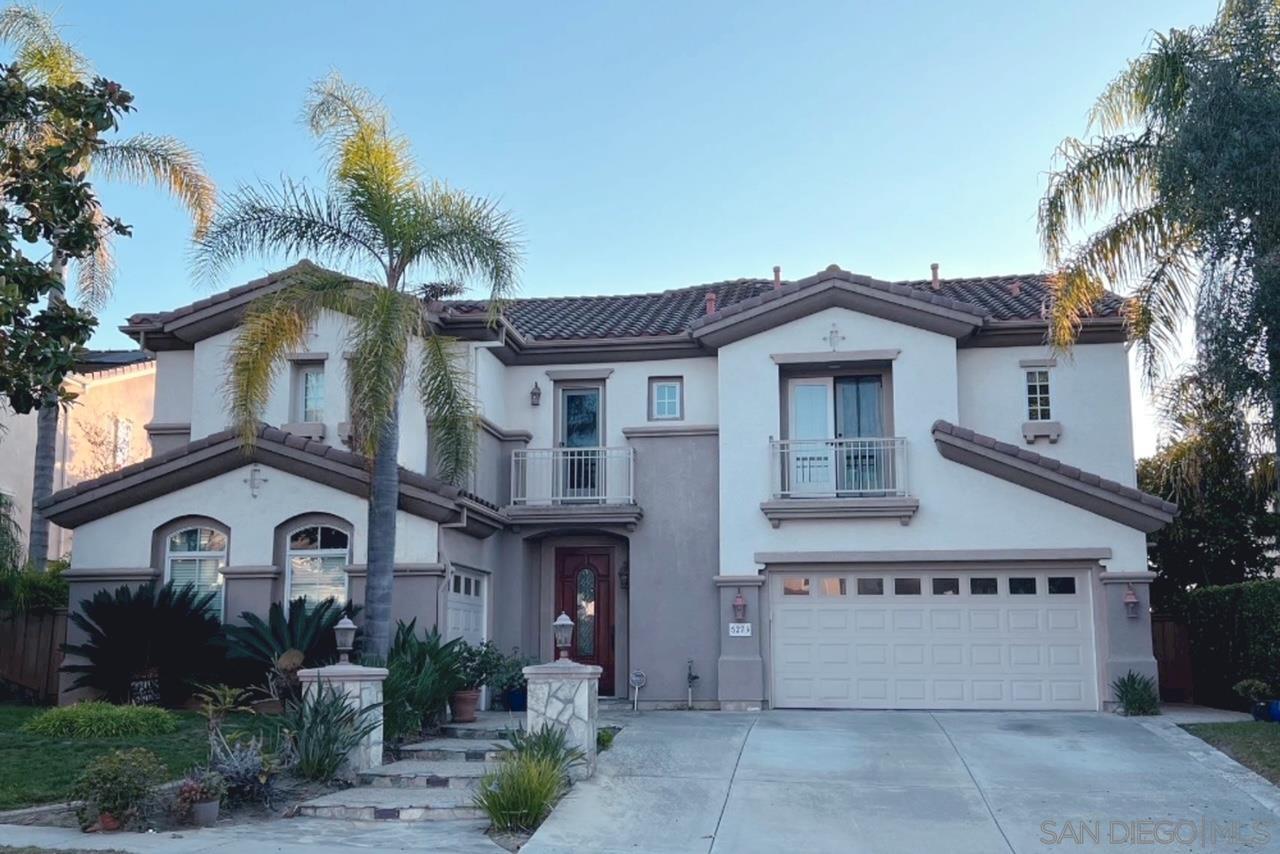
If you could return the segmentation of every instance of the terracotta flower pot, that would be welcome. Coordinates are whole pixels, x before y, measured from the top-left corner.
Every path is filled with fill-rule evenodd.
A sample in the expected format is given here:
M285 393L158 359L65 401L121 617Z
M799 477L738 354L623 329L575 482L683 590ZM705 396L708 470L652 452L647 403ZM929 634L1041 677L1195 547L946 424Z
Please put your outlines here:
M212 826L216 823L219 813L219 800L211 800L211 801L195 803L191 805L191 815L192 823L199 827L207 827Z
M476 713L480 698L480 689L469 689L456 692L450 697L450 705L453 723L470 723L476 720Z
M104 812L99 814L98 823L98 828L104 832L109 832L118 831L122 825L120 821L114 814Z

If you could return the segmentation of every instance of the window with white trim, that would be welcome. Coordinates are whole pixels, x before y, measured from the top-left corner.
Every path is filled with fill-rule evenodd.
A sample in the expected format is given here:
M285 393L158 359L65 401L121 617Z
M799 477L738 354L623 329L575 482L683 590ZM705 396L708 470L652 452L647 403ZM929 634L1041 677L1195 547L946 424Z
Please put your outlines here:
M225 533L209 527L193 526L170 534L166 540L165 571L165 582L171 581L178 588L191 584L199 594L216 593L209 606L221 617L223 613L223 599L224 587L222 570L227 566L227 539Z
M288 536L286 556L288 600L303 596L311 603L317 603L329 597L336 599L339 604L345 603L348 596L346 566L350 563L349 535L340 529L323 525L308 525L295 530Z
M303 422L324 422L325 394L325 374L323 362L298 362L294 369L294 407L293 420Z
M1026 370L1026 386L1028 421L1046 421L1051 420L1049 373L1046 368Z
M649 420L681 420L683 416L683 381L681 377L656 377L650 379L650 405Z

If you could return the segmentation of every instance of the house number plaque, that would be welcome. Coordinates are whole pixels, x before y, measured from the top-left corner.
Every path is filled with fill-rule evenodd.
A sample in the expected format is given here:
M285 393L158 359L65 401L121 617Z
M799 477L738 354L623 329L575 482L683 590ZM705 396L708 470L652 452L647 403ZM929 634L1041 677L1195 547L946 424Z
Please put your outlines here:
M728 635L731 637L752 637L752 623L748 622L730 622L728 625Z

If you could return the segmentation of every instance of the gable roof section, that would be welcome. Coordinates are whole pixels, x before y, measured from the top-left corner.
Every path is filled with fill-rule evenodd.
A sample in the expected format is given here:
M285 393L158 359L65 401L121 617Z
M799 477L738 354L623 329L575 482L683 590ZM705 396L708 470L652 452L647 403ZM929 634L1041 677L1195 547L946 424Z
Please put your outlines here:
M1080 469L1062 462L938 419L931 428L936 446L943 457L1073 505L1147 533L1157 530L1172 521L1178 511L1177 506L1158 497Z
M247 450L237 430L219 432L109 474L57 492L40 503L45 516L62 527L73 527L201 482L209 478L257 462L364 498L369 494L370 475L364 457L267 426L260 427L253 447ZM465 522L465 507L480 502L444 482L400 468L398 509L439 522Z

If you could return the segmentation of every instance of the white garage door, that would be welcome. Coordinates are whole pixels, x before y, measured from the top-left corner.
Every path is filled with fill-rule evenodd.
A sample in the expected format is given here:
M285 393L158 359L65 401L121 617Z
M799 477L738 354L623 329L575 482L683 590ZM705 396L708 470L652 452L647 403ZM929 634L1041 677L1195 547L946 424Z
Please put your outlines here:
M1021 709L1097 709L1091 591L1088 572L976 571L968 572L931 571L780 573L772 575L772 702L775 707L820 708Z
M463 638L471 645L478 645L486 639L486 594L487 580L483 574L454 567L450 580L447 598L448 639Z

